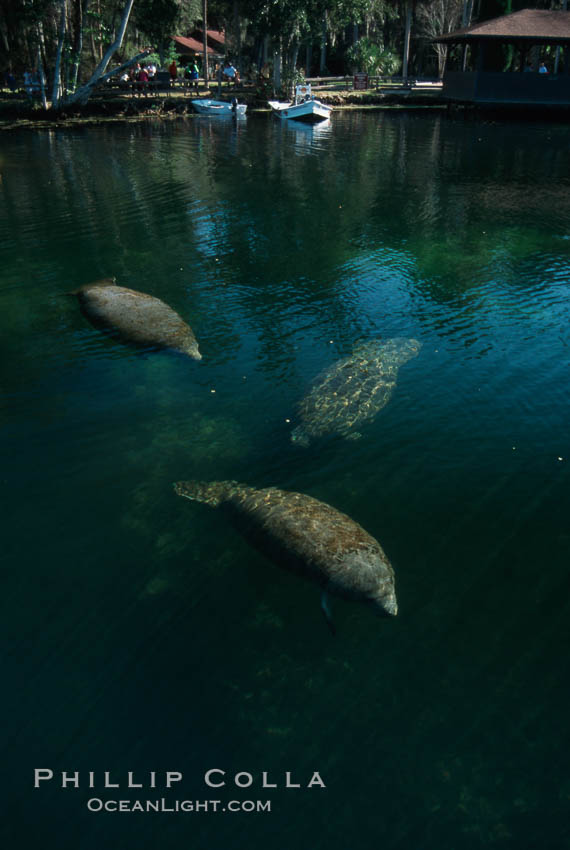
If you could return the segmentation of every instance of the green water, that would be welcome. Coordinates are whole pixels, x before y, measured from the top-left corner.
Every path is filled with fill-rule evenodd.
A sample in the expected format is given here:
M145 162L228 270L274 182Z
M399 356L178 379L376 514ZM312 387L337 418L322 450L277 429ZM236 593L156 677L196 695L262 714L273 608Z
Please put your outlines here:
M453 121L439 115L335 114L330 126L304 129L252 116L237 123L204 119L90 129L3 134L0 140L0 283L3 525L2 611L3 661L3 846L23 848L208 848L467 850L479 847L561 849L570 844L568 752L569 524L570 197L569 126ZM337 637L331 637L320 611L318 589L264 560L216 511L174 496L174 480L232 479L308 493L346 512L379 540L395 566L399 616L382 621L357 604L332 600ZM296 406L317 373L348 354L357 341L398 336L419 339L422 351L401 369L392 399L356 441L326 438L303 448L290 442ZM113 275L119 284L160 296L191 323L204 360L132 350L92 329L66 292L91 280ZM272 800L271 813L93 813L85 806L92 799ZM126 789L127 771L142 774L180 770L185 779L171 790ZM263 770L282 786L286 770L304 786L318 770L327 788L264 790L259 783ZM228 788L208 789L202 777L210 767L227 770ZM255 786L238 790L229 779L238 770L254 774ZM56 778L33 790L33 768L52 768ZM61 772L81 771L81 788L61 788ZM122 780L121 791L101 788L103 770ZM98 774L95 790L87 788L88 770Z

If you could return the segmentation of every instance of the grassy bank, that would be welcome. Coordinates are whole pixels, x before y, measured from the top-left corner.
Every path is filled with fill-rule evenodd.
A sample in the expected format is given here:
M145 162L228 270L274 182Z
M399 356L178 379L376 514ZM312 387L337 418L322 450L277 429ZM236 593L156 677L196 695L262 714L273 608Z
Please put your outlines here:
M113 92L94 95L84 107L78 105L57 111L43 109L38 102L7 92L0 92L0 129L32 128L62 126L77 124L94 124L111 121L138 120L153 118L172 118L194 115L190 101L196 94L183 91L166 92L147 96L136 96L129 92ZM444 105L439 92L389 89L370 90L356 92L324 87L313 92L319 99L337 109L348 108L383 108L398 107L402 108L435 107ZM252 86L236 89L224 86L221 93L222 100L237 97L240 103L247 103L249 112L268 112L267 98ZM218 97L218 90L216 85L209 90L202 88L199 93L200 97Z

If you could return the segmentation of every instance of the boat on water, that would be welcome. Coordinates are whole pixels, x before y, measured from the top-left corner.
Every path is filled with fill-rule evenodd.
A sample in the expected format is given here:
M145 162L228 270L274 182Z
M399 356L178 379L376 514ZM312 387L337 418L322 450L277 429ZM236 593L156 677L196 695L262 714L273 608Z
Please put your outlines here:
M290 102L268 101L274 115L281 118L306 122L315 123L329 119L333 107L324 104L311 94L311 88L310 84L296 85L294 102Z
M247 108L247 104L239 104L236 98L232 98L231 102L222 101L218 101L210 99L193 99L191 102L192 107L200 114L209 115L216 115L239 116L245 115Z

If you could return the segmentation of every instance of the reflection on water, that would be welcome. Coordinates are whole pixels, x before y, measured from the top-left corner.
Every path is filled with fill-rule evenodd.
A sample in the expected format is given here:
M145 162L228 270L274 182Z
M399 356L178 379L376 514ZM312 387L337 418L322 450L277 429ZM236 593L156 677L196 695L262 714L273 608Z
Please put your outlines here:
M459 122L429 115L346 113L316 128L248 116L246 121L187 120L3 136L0 192L2 388L5 499L3 617L8 742L3 755L11 776L8 829L18 829L18 846L31 847L53 834L53 847L164 846L195 848L290 846L301 834L312 847L561 847L569 789L563 757L568 732L563 647L568 643L569 333L570 205L567 126ZM171 484L180 479L235 480L307 493L347 513L380 541L395 569L400 615L388 623L338 600L334 612L339 634L333 641L324 625L315 588L278 569L253 550L218 514L177 500ZM201 775L206 768L323 774L327 791L229 791L227 798L272 798L275 810L267 816L115 818L86 813L89 790L29 792L31 770L39 765L57 770L183 770L186 782L178 797L206 799ZM398 388L355 443L331 437L302 450L289 442L295 411L315 375L350 354L356 341L379 338L417 338L423 349L398 375ZM204 358L198 364L164 353L139 353L92 329L65 293L89 281L113 275L120 285L150 293L172 306L195 331Z
M274 119L285 144L289 146L289 155L300 155L311 154L317 157L320 152L326 149L326 143L332 132L333 126L330 118L315 124L310 124L294 120Z

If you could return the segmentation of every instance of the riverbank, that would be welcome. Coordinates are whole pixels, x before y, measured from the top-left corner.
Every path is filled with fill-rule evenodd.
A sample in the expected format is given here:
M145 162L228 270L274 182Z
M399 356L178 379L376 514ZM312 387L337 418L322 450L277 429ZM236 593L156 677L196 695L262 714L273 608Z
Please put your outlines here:
M76 105L57 112L45 110L36 103L32 104L19 98L0 95L0 130L51 128L65 126L96 124L120 121L136 121L157 118L164 120L195 115L191 105L192 96L185 92L169 92L146 97L135 96L130 93L96 95L84 106ZM337 109L344 109L441 108L445 106L440 91L418 91L392 88L385 90L370 90L361 92L330 90L323 89L315 92L319 99ZM255 90L245 88L238 90L223 87L221 98L237 97L240 103L247 103L249 113L270 113L266 99ZM199 96L217 97L217 88L209 91L201 91Z

